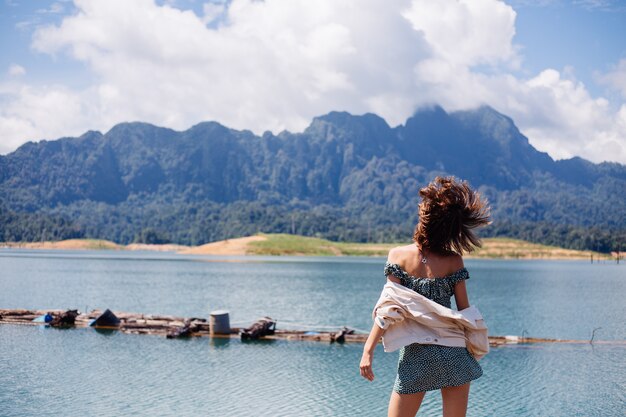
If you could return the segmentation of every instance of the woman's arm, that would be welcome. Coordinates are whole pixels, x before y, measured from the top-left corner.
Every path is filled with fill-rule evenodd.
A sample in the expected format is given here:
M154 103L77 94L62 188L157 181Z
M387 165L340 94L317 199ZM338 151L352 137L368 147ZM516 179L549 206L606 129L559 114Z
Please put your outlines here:
M374 352L377 345L384 332L375 322L365 343L360 365L360 372L361 376L373 382L374 376L372 369L372 364Z
M384 329L380 328L376 323L374 323L365 344L360 366L360 375L371 381L375 378L372 369L373 354L380 339L384 333ZM398 262L398 248L393 248L389 251L387 262L394 263ZM394 276L390 274L387 279L396 283L400 284L400 280Z
M372 362L374 359L374 351L378 342L385 332L385 330L380 328L375 322L363 347L363 355L361 358L361 362L360 366L361 370L361 376L366 379L372 381L374 380L374 373L372 370ZM387 257L387 262L392 263L400 263L400 248L392 248ZM400 284L400 279L390 274L386 278L390 281Z
M460 281L455 284L454 289L454 293L457 310L462 310L470 306L469 302L466 288L465 281Z
M454 285L454 294L456 306L459 311L469 307L470 306L467 292L465 282L465 280L461 280ZM453 269L458 271L460 269L465 267L462 257L457 254L453 259Z

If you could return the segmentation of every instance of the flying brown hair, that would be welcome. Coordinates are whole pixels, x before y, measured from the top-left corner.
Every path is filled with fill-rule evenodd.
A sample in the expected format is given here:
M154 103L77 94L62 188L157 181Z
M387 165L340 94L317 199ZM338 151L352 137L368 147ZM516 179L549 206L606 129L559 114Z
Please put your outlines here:
M421 201L418 207L419 220L412 239L422 248L441 254L446 254L453 252L462 255L466 252L471 252L476 247L481 247L481 242L472 229L489 224L490 210L488 203L464 181L458 181L453 177L436 177L434 181L419 191Z

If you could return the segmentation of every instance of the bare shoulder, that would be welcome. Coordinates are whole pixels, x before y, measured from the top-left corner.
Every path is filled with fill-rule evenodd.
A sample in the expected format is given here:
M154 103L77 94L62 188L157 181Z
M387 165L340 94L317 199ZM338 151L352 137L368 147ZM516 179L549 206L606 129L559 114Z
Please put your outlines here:
M399 246L392 248L389 252L387 261L388 263L400 265L401 268L404 268L405 260L410 256L411 252L411 245L406 245L404 246ZM389 280L398 284L402 284L400 279L392 273L386 276Z
M456 270L461 269L464 267L464 262L462 256L455 253L454 254L448 255L449 263L450 261L450 266Z
M416 246L412 244L408 244L410 245L398 246L393 248L389 251L388 260L389 263L403 264L403 261L409 257L414 256L416 252Z

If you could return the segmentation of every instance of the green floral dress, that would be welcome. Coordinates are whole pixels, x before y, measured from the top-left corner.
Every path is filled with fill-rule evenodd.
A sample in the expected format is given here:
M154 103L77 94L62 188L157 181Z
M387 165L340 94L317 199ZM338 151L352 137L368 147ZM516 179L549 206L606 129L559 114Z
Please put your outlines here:
M397 369L397 375L393 390L401 394L410 394L424 391L435 390L445 387L462 385L481 376L482 369L476 360L465 347L452 347L430 344L414 343L401 348ZM384 276L392 275L399 279L401 284L446 307L451 308L451 297L454 293L454 285L458 282L469 278L469 273L465 267L449 275L439 278L418 278L410 275L397 264L387 263L384 268Z

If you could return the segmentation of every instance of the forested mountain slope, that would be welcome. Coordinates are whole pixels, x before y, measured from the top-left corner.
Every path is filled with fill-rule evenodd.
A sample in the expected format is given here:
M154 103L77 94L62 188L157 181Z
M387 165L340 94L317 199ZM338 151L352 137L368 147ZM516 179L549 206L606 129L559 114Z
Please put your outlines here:
M416 217L417 190L437 175L457 175L481 190L491 201L494 223L483 232L488 235L504 235L577 248L613 250L626 229L626 166L615 163L594 164L581 158L556 161L532 147L511 119L486 106L472 111L447 113L439 107L419 111L404 124L392 129L382 118L372 114L357 116L337 111L314 119L303 133L256 134L230 129L215 122L204 122L182 132L142 123L121 123L104 134L91 131L79 137L25 144L14 152L0 158L0 240L35 240L74 237L98 237L126 243L134 240L152 242L170 241L186 244L196 244L256 232L292 232L341 240L376 241L409 240Z

